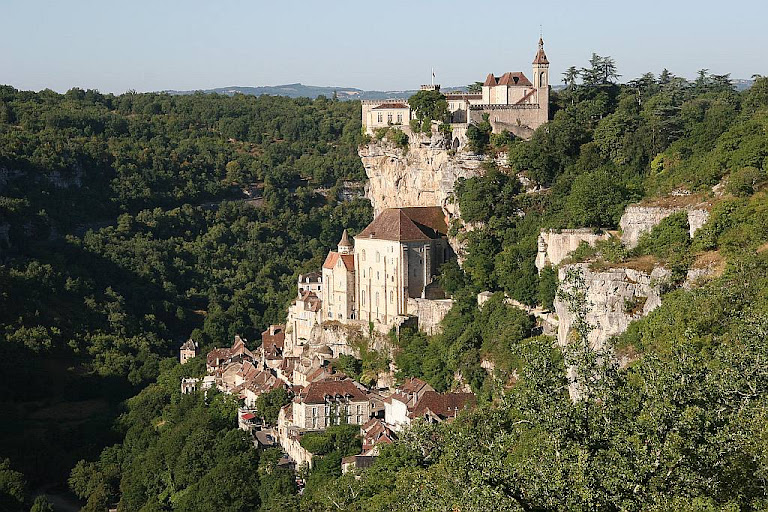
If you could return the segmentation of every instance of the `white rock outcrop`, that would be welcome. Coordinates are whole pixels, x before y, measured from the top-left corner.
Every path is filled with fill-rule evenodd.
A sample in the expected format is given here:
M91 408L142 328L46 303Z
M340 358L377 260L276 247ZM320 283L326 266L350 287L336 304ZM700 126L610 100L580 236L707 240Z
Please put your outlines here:
M705 224L709 217L709 211L701 207L674 207L633 205L626 208L620 220L620 227L622 231L621 241L629 249L636 247L642 234L648 232L665 218L681 210L688 210L689 233L692 238L697 230Z
M458 207L454 200L454 184L460 178L467 178L479 175L481 171L482 158L462 152L455 152L437 144L422 142L417 139L412 141L407 152L385 141L372 142L360 148L359 153L369 181L366 188L366 195L372 204L376 215L386 208L412 206L441 206L452 217L458 216Z
M536 267L539 271L547 265L557 265L560 263L583 242L593 246L597 241L608 239L610 235L607 233L596 234L593 229L585 228L583 229L568 229L557 231L542 231L539 236L538 241L538 250L535 262Z
M587 320L594 328L589 335L590 345L597 349L602 348L610 337L623 333L631 322L648 314L661 304L659 285L669 276L669 271L661 267L654 268L650 274L630 268L614 268L598 271L591 271L587 262L562 266L559 271L559 278L562 283L569 269L580 268L584 279L589 310ZM562 347L567 343L574 319L572 314L561 300L555 299L555 310L559 318L558 334L558 342Z

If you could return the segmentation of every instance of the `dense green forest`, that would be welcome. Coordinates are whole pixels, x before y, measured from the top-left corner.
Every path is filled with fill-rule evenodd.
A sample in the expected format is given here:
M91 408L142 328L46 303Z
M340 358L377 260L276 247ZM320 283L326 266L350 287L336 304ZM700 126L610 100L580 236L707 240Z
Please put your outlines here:
M68 484L95 512L120 499L120 510L675 510L726 511L767 509L768 372L766 366L768 243L768 78L758 78L751 89L737 94L727 77L703 73L692 83L666 71L618 85L611 59L594 56L589 69L568 71L565 90L552 94L553 119L525 142L478 125L471 141L477 152L507 152L510 167L541 187L529 194L508 170L488 165L485 174L456 184L463 219L478 228L457 234L468 244L464 265L446 264L439 280L457 301L436 336L404 331L394 338L399 376L421 376L439 390L452 389L457 374L480 395L480 407L449 424L416 426L382 451L374 466L359 475L340 475L339 458L359 451L359 440L344 426L310 438L319 460L300 496L293 475L277 466L278 452L252 450L235 426L232 399L217 393L180 395L178 379L204 371L201 358L183 367L167 357L190 332L204 344L221 342L237 332L252 338L269 322L279 321L299 271L317 267L344 225L357 230L371 218L367 201L338 202L313 191L364 178L355 150L360 141L359 104L274 98L143 95L106 96L75 90L63 95L2 90L0 170L4 170L2 221L10 226L3 262L2 396L18 397L3 406L12 413L0 438L0 494L10 503L30 505L24 481L46 482L72 469ZM680 273L704 255L723 261L723 273L701 287L685 290L670 286L661 306L612 342L609 349L635 355L626 368L586 344L589 326L583 321L571 346L563 352L536 331L532 318L502 302L504 293L526 304L551 306L558 283L553 271L535 273L536 238L541 228L588 227L614 229L626 204L682 189L714 202L711 218L691 241L686 219L673 215L659 225L630 253L611 241L580 253L597 264L647 257ZM73 395L88 421L43 424L48 414L67 414ZM560 294L578 316L585 306L578 275L571 275L572 292ZM258 207L237 197L244 184L258 184ZM576 369L581 400L570 400L567 367ZM480 310L475 296L484 289L497 292ZM484 358L496 362L493 374L480 367ZM362 363L344 361L355 374Z
M121 440L126 431L113 421L122 410L121 402L158 377L183 340L192 335L202 348L230 343L235 332L255 342L266 325L280 322L294 291L297 273L317 268L344 228L359 229L371 220L369 202L358 199L342 204L336 196L345 181L360 182L365 176L356 152L360 139L359 103L247 96L139 94L108 95L75 89L62 95L49 91L25 92L0 86L0 232L0 362L0 405L4 411L0 434L0 460L11 459L7 471L22 472L29 488L65 482L71 468L80 458L96 456L104 445Z

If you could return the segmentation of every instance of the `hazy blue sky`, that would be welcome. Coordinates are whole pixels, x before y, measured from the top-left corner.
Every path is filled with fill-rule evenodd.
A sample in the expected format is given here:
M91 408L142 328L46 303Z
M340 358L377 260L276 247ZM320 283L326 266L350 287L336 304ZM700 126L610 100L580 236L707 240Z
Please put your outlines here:
M118 93L127 90L199 89L235 85L273 85L296 82L314 85L347 86L369 89L409 89L428 81L432 66L443 85L460 85L484 78L488 72L522 71L529 73L541 24L555 84L568 65L584 66L592 52L614 57L624 80L666 67L678 75L693 77L698 69L707 67L714 73L731 73L733 78L747 78L755 73L768 74L768 0L716 1L663 0L623 1L572 0L547 2L466 0L462 1L266 1L134 0L68 1L0 0L0 82L24 89L51 88L60 92L74 86Z

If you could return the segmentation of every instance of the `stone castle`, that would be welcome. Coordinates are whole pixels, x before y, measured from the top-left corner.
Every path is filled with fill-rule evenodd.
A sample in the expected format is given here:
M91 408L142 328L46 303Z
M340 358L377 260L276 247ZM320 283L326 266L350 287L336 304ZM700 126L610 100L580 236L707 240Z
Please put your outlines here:
M481 92L474 93L462 92L450 92L445 95L450 113L454 149L457 149L468 124L481 122L486 113L495 134L506 130L521 138L529 138L534 130L547 122L549 115L549 62L545 53L543 41L540 37L537 51L532 66L532 81L522 71L507 72L498 77L491 73L486 78L481 87ZM407 131L410 120L414 118L413 113L406 101L401 99L378 101L372 100L362 101L362 121L367 133L372 134L375 129L391 126L401 126ZM422 90L440 90L440 85L422 85Z

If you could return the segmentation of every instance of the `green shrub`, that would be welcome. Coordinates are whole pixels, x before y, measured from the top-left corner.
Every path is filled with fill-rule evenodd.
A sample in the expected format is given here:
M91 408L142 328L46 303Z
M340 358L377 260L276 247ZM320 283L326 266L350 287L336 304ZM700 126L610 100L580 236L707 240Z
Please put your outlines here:
M688 222L687 211L679 211L665 218L649 232L642 235L635 250L636 255L652 255L663 259L667 259L674 255L678 255L687 253L691 244L689 233L689 226Z
M467 128L467 136L469 143L469 147L472 152L479 154L484 154L490 141L490 137L492 130L489 120L488 114L483 114L483 120L479 123L471 123Z
M538 285L538 301L541 306L550 310L554 308L554 299L557 291L558 283L557 272L551 266L547 266L540 271Z
M738 197L746 197L753 194L757 185L765 179L765 174L760 170L754 167L745 167L731 174L728 178L726 186L726 191L731 194Z
M390 128L386 136L392 142L405 150L408 146L409 141L408 137L402 130L394 128Z

